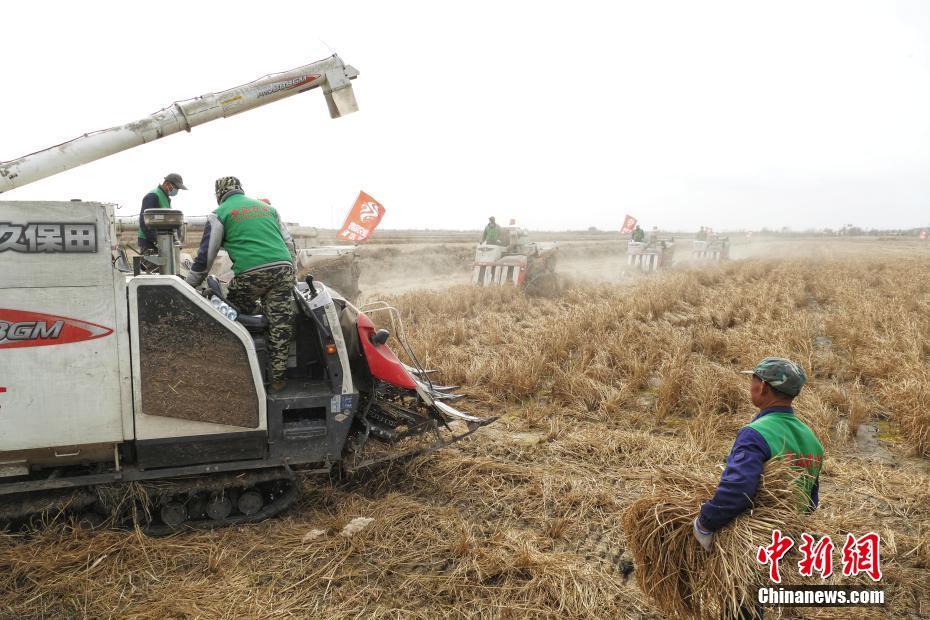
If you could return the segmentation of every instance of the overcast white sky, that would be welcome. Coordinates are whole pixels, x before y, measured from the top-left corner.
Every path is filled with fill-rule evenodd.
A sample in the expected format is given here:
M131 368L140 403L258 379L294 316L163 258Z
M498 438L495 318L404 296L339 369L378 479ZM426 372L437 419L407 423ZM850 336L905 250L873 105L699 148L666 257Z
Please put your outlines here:
M380 200L388 209L383 228L480 228L491 213L535 229L619 228L626 212L663 229L794 227L906 227L930 224L930 1L798 1L482 2L150 2L4 2L0 99L0 160L8 160L90 131L134 120L178 100L229 87L325 57L329 46L362 73L354 85L360 113L330 121L321 92L313 91L131 150L4 194L4 200L79 198L122 203L121 213L136 213L143 195L172 170L181 173L190 189L173 203L190 215L214 210L213 181L217 176L240 176L248 195L269 197L288 220L324 227L340 223L361 188Z

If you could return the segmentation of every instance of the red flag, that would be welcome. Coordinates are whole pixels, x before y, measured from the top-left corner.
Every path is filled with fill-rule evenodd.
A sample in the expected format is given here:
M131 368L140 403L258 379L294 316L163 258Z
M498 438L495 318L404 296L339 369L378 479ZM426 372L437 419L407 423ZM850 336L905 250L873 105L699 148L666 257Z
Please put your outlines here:
M364 192L360 192L355 204L349 213L338 235L340 239L360 243L366 241L378 225L385 214L385 208L376 200Z
M509 225L512 226L516 225L516 220L513 218L511 218L509 222Z
M927 238L927 231L925 230L921 230L919 237L920 240L926 240Z
M625 217L623 225L620 230L620 233L627 233L632 232L635 227L637 223L637 219L627 214Z

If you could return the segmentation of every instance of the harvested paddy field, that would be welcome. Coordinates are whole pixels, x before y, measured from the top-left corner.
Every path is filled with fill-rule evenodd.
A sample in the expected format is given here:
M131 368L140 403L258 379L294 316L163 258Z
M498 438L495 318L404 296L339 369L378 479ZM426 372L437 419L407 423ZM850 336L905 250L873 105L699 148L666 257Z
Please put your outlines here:
M401 466L351 478L307 480L301 502L281 517L257 525L153 539L134 532L87 529L62 521L43 530L0 536L0 617L244 618L485 617L663 618L637 584L621 515L639 498L654 492L663 476L715 480L737 431L754 413L741 371L768 355L789 357L803 365L810 379L795 404L798 415L814 429L827 450L815 527L837 540L871 531L880 532L885 608L769 610L766 617L871 618L930 617L930 291L930 267L925 257L896 256L757 260L659 274L624 285L576 285L554 298L531 297L517 290L457 286L441 291L412 291L393 298L422 363L442 370L442 382L463 385L462 410L502 418L461 443Z

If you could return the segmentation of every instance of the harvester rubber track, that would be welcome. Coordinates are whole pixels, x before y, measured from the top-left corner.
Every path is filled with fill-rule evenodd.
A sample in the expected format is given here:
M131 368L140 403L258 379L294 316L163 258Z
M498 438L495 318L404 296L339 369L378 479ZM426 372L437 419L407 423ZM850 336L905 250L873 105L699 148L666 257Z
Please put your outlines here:
M34 493L14 494L3 498L0 508L0 524L16 523L27 521L32 518L52 518L61 514L85 510L94 505L98 499L92 488L86 488L54 490L41 493Z
M144 492L149 495L144 517L143 531L149 536L162 536L185 530L211 530L226 526L258 522L278 514L292 505L299 495L299 482L292 471L277 468L272 470L234 473L221 476L207 476L152 484L153 490ZM183 517L183 521L177 522L178 516Z
M25 525L49 521L67 513L94 525L118 527L140 527L146 535L161 536L184 530L209 530L232 525L258 522L278 514L289 507L298 498L299 486L295 473L282 467L267 470L249 471L166 480L115 485L109 484L28 494L21 498L14 495L5 499L0 515L0 524Z

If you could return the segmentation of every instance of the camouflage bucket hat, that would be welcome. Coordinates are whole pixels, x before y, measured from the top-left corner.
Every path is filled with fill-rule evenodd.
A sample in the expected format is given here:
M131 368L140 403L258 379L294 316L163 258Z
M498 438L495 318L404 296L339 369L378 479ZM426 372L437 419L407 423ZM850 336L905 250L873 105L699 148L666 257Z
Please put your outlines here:
M230 176L226 177L221 177L215 181L215 194L217 202L221 202L224 196L230 192L235 191L243 192L242 185L238 178Z
M766 357L751 370L742 371L743 374L751 374L756 376L776 390L793 397L798 395L806 380L806 376L802 368L794 362L784 358Z

